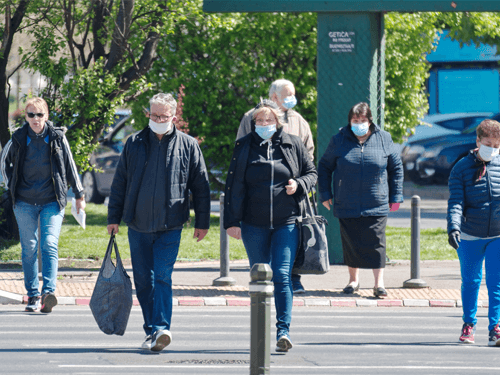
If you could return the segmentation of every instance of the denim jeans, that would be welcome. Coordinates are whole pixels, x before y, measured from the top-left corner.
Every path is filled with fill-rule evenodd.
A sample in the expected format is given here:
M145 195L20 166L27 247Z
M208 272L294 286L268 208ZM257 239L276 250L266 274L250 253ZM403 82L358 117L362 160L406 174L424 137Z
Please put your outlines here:
M461 290L463 310L463 319L464 323L471 323L475 325L477 322L477 317L476 319L478 295L482 279L482 273L483 259L485 262L486 284L488 290L489 302L489 309L488 313L489 323L488 330L492 330L499 322L500 316L500 238L493 239L484 239L468 241L462 240L457 251L460 263L462 282Z
M53 202L42 206L29 204L18 200L14 207L14 211L18 225L22 250L22 264L24 275L25 287L29 297L40 296L38 273L38 244L39 238L41 246L42 270L43 281L42 294L55 292L58 266L58 242L65 210L60 210L58 202ZM40 218L41 237L38 233L38 219Z
M128 228L128 233L136 294L142 310L144 321L144 330L147 336L159 330L170 330L172 311L172 274L179 248L182 229L149 233L144 233Z
M277 338L283 334L289 334L293 301L293 293L291 279L291 273L298 245L299 233L297 226L294 224L286 225L272 229L265 227L252 226L241 222L241 232L242 238L250 263L250 267L257 263L270 263L273 272L274 294L276 310L277 328Z

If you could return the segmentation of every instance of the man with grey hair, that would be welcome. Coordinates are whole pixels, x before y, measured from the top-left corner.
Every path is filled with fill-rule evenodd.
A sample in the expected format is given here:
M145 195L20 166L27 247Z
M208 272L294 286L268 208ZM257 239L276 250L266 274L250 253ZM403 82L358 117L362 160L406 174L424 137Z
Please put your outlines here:
M295 89L293 84L291 81L284 79L278 79L271 84L269 91L269 99L276 103L280 109L284 112L284 124L283 128L285 132L294 135L299 136L306 147L308 153L312 160L314 160L314 144L312 135L309 124L307 122L300 114L292 109L296 105L297 101L295 97ZM236 139L240 138L251 132L251 122L252 114L255 109L254 108L246 112L240 123Z
M172 337L170 330L172 311L172 273L178 252L183 225L190 217L189 191L192 192L195 212L194 237L201 241L208 232L210 216L210 192L207 172L203 156L197 141L192 137L177 130L172 123L176 112L177 104L172 95L159 93L150 100L150 110L146 110L146 115L149 119L149 126L129 138L121 155L112 184L108 208L108 234L118 234L119 223L123 220L127 225L136 294L143 312L144 323L143 327L146 335L142 348L158 352L170 344Z
M271 85L269 91L269 99L278 105L284 114L283 123L283 131L299 137L305 145L311 160L314 160L314 143L310 127L306 120L297 112L291 109L296 105L297 101L295 97L295 88L291 81L284 79L277 79ZM239 139L252 131L251 121L254 110L260 106L260 103L257 107L246 112L240 123L236 139ZM294 294L299 294L306 293L301 283L299 274L292 274L292 285Z

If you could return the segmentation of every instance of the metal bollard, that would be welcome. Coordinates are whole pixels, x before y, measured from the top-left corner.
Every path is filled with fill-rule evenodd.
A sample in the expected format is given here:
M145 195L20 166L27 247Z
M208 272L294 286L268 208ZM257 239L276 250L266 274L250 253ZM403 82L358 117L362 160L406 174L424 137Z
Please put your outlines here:
M420 278L420 197L416 195L412 196L411 211L411 279L404 281L403 286L405 288L423 288L427 287L426 282Z
M250 357L250 375L270 374L270 348L271 342L270 338L271 326L271 303L270 299L273 295L274 288L271 281L273 273L271 267L267 264L258 263L253 266L250 272L251 281L249 287L249 293L251 297L251 334Z
M223 225L224 219L224 192L220 196L220 277L214 280L213 281L213 286L230 286L236 284L236 280L229 276L230 267L229 266L229 237Z

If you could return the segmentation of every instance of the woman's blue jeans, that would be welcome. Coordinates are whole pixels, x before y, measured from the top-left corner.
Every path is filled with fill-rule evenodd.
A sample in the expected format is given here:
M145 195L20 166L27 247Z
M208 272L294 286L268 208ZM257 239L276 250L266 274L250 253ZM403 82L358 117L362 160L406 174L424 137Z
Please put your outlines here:
M144 321L144 330L147 336L159 330L170 330L172 311L172 274L179 248L182 229L149 233L144 233L128 228L128 233L136 294L142 310Z
M257 263L270 263L273 273L274 293L277 323L276 323L278 339L282 334L289 334L293 301L293 293L291 279L291 273L298 245L299 234L298 227L294 224L286 225L272 229L265 227L252 226L241 222L241 232L242 238L250 263L250 267Z
M40 296L38 273L38 242L40 238L42 265L42 271L43 281L42 294L55 292L58 266L58 242L64 215L64 210L60 210L58 202L52 202L42 206L29 204L18 200L15 204L14 211L18 225L22 250L22 264L24 275L25 287L29 297ZM41 237L38 233L38 219L40 218Z
M500 316L500 238L493 239L484 239L470 241L462 240L457 251L460 262L462 281L461 289L463 310L463 319L464 323L471 323L475 325L478 322L476 317L478 296L482 279L482 273L483 259L485 262L486 284L488 290L489 302L489 309L488 313L489 323L488 330L492 330L499 322Z

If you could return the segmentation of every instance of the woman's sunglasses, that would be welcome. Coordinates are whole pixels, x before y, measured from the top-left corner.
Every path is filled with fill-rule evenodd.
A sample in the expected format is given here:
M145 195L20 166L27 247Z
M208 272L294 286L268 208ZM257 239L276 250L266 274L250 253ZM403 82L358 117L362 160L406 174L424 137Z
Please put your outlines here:
M30 118L35 118L35 116L41 118L45 117L44 116L44 113L34 113L28 112L27 115Z

